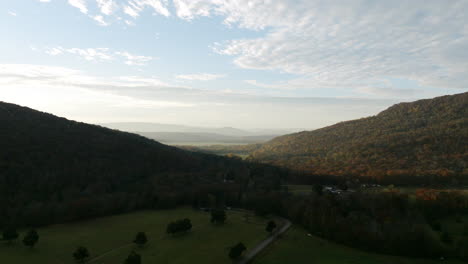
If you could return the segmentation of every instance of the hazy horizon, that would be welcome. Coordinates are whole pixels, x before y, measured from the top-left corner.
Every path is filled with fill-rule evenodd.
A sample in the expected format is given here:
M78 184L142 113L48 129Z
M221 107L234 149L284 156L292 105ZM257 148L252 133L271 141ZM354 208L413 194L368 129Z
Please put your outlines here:
M331 98L273 98L279 100L283 99L286 105L272 104L266 104L267 107L272 107L270 114L260 113L264 115L256 119L254 116L259 114L256 109L262 108L266 105L257 105L249 104L248 106L255 108L255 110L247 110L246 105L243 105L243 109L247 112L242 116L249 115L244 124L239 123L240 120L236 118L235 121L218 119L210 120L207 119L200 122L194 122L190 117L194 112L181 110L177 112L179 123L172 122L172 119L164 119L159 116L142 118L122 117L123 116L134 116L136 110L130 111L123 108L121 113L115 109L101 107L93 114L102 116L99 118L92 117L92 113L83 108L81 112L88 112L91 117L84 117L71 111L67 111L66 106L62 104L60 108L49 105L45 106L41 103L32 102L28 104L24 104L11 101L5 101L3 102L16 104L52 114L61 117L80 122L106 126L112 124L159 124L164 125L194 127L211 129L220 128L232 128L250 131L273 130L288 132L295 132L305 130L312 130L321 128L341 122L346 121L373 116L386 109L392 105L401 102L388 100L349 99ZM150 132L155 130L132 128L118 129L133 132ZM320 107L305 109L307 101L312 101L314 105ZM298 107L285 112L284 107L289 106L293 105ZM271 119L264 119L258 123L258 119L271 117ZM231 109L234 117L237 109ZM314 122L304 122L303 118L313 121ZM278 106L283 107L283 109L272 109ZM367 101L370 104L360 104ZM292 113L296 114L292 116L288 116ZM328 103L319 102L324 100ZM187 119L179 118L181 117L187 117ZM330 113L335 113L335 115L330 115ZM294 101L300 101L295 104ZM118 113L117 117L113 116ZM212 114L220 114L216 112Z

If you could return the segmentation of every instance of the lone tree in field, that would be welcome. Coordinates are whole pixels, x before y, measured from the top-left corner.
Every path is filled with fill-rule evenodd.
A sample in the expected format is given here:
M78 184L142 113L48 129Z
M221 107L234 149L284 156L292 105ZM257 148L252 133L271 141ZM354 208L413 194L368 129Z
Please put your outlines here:
M135 239L132 241L140 247L142 247L146 244L148 240L146 234L143 232L138 232L136 235Z
M271 234L276 228L277 227L276 223L272 220L270 220L267 225L265 230Z
M239 243L235 245L235 246L230 249L229 256L232 260L238 259L246 249L245 245L243 243L239 242Z
M226 212L224 210L220 209L216 209L211 211L211 223L222 224L226 221Z
M181 225L181 231L183 232L187 232L191 230L192 228L192 224L190 219L186 218L184 219L183 219L180 225Z
M176 223L175 222L171 222L167 225L166 232L166 233L171 234L171 235L176 233L177 231Z
M14 227L9 227L4 230L2 236L3 234L3 240L9 241L7 242L10 243L18 238L19 234L18 233Z
M141 256L134 251L132 251L125 261L124 264L141 264L142 260L141 262Z
M84 263L88 260L89 256L89 251L84 247L78 247L76 251L73 254L74 259L79 263Z
M191 220L187 218L179 220L169 223L166 229L166 232L169 234L174 234L184 232L184 233L190 231L192 227Z
M38 241L39 240L39 236L36 230L32 229L27 233L23 239L23 244L28 247L33 248Z

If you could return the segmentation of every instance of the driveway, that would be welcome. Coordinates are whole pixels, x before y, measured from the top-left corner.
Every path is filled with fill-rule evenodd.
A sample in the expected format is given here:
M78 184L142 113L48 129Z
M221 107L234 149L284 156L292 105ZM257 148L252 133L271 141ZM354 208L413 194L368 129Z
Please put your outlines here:
M280 235L287 231L291 226L291 222L288 220L283 218L279 218L282 220L283 224L281 228L276 230L274 233L250 250L236 263L239 264L245 264L249 263L263 250L273 242L278 239Z

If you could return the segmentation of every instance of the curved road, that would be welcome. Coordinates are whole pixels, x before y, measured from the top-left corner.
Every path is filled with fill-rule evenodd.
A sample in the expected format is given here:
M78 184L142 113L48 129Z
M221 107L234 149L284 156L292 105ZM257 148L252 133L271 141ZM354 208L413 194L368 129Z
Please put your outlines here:
M285 232L291 227L291 223L290 221L286 219L280 218L284 224L283 224L281 228L277 230L271 235L253 248L246 253L237 263L238 264L245 264L249 263L263 250L273 242L278 239L279 236Z

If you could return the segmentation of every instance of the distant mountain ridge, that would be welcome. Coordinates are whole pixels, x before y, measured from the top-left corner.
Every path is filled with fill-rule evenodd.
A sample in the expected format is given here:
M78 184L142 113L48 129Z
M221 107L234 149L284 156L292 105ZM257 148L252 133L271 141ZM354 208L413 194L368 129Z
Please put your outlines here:
M178 145L187 144L205 145L222 144L242 144L263 143L274 138L274 137L292 132L294 130L266 129L245 130L231 127L200 127L180 125L170 124L131 122L121 122L119 123L103 123L102 126L123 131L133 132L166 144Z
M221 144L241 144L262 143L272 139L278 135L270 135L248 136L232 136L220 134L212 133L205 133L183 132L136 132L136 133L151 139L167 144L177 144L177 145L194 143L199 144L212 144L216 143Z
M445 96L408 103L401 103L393 106L375 116L340 123L312 131L305 131L278 137L264 144L250 155L250 159L277 165L312 174L364 176L378 178L386 177L427 176L456 176L468 178L468 92L455 95Z
M211 133L232 136L251 136L274 135L280 135L288 133L296 130L294 129L251 129L247 130L230 127L206 127L190 126L174 124L151 123L141 122L116 122L112 123L102 123L98 125L106 127L123 131L148 133L149 132L172 132L195 133Z

